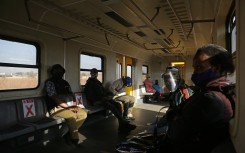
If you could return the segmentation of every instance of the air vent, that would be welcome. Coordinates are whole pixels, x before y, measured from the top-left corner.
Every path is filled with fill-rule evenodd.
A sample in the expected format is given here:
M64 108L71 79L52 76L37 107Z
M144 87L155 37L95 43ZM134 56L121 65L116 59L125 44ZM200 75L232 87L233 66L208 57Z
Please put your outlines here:
M157 33L159 35L161 35L159 31L158 30L154 30L156 34Z
M123 25L127 27L132 27L133 25L120 16L116 13L112 11L113 12L106 12L105 14L107 15L116 21Z
M172 45L171 44L167 39L163 39L165 43L166 42L168 45Z
M157 43L153 42L154 43L150 43L153 45L157 45Z
M166 34L163 29L159 29L160 32L165 35Z
M144 33L141 31L136 31L138 32L134 32L141 37L147 36L144 34L146 33Z
M170 53L170 51L164 48L161 49L161 50L166 53Z
M172 44L173 44L175 43L171 40L173 39L168 38L168 41Z

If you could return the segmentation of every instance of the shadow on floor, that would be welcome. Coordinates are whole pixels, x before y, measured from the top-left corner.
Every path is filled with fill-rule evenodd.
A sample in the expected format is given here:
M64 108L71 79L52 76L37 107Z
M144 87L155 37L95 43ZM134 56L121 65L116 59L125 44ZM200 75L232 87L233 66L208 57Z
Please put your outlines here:
M117 120L114 116L104 117L104 114L100 113L89 116L88 117L83 126L79 129L80 133L80 137L82 146L78 147L71 145L66 144L65 139L60 139L50 143L48 146L42 147L34 148L29 152L42 153L71 153L77 152L90 153L116 153L115 146L119 143L143 131L152 129L153 125L152 125L156 120L157 110L155 111L144 109L138 108L134 108L133 112L135 119L134 121L131 121L131 123L137 125L136 129L127 134L122 134L118 133L118 124Z

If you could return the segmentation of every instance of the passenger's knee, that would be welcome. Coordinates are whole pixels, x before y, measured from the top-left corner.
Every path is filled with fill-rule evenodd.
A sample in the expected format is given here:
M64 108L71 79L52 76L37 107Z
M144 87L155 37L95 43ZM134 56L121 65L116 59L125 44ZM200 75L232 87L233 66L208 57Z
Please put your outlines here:
M75 113L79 116L81 117L79 118L83 118L86 119L87 117L87 113L84 109L80 108L79 108L77 113Z

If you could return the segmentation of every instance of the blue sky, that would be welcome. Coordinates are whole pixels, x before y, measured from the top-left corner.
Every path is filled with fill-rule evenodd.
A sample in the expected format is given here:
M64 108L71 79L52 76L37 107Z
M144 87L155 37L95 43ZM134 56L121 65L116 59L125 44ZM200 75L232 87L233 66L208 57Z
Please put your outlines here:
M36 65L36 52L37 54L36 47L33 45L27 44L9 41L4 40L0 39L0 62L3 63L23 64L30 65ZM4 67L0 67L0 73L8 73L23 72L27 72L35 69L14 68Z

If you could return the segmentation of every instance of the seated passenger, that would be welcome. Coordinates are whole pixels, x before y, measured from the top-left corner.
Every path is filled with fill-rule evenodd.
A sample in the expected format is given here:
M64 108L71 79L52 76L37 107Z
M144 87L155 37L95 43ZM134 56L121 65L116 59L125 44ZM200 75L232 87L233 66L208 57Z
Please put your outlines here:
M148 74L146 74L146 78L143 82L146 90L146 92L154 93L157 91L153 88L153 84L150 80L150 75Z
M160 93L161 91L161 87L159 85L158 80L155 80L155 82L152 86L156 91Z
M112 96L109 96L102 84L97 78L98 76L98 70L94 68L90 71L91 76L87 81L85 85L85 89L86 96L89 102L90 102L94 105L100 101L100 102L104 103L105 107L108 109L117 117L119 125L119 129L118 127L119 132L128 132L135 129L137 127L134 125L130 124L123 118L122 114L121 104L117 102L115 102L112 98Z
M48 109L51 116L57 117L61 117L66 119L69 129L69 134L71 142L78 146L79 143L79 129L84 122L87 116L87 115L86 111L76 106L76 100L73 93L72 94L71 88L68 82L63 79L63 76L65 72L65 70L61 65L57 64L54 64L51 70L51 73L52 77L48 79L45 83L45 90L48 98L47 103Z
M148 74L146 74L146 78L143 83L144 83L144 84L146 91L146 92L155 93L152 95L152 99L154 100L158 100L159 96L160 96L160 92L155 89L154 90L153 84L150 80L149 77L150 79L150 75ZM158 88L156 84L155 86L157 88ZM158 85L158 80L157 83ZM159 88L158 90L160 90Z
M220 46L212 44L208 44L198 49L193 60L193 66L194 70L191 79L196 86L198 90L195 90L193 95L188 99L180 104L177 108L168 110L166 114L166 118L168 122L168 128L167 137L160 146L161 146L160 152L173 153L210 153L213 149L216 146L222 142L230 138L229 131L229 122L234 114L234 101L235 101L230 82L227 78L228 74L232 74L234 71L234 67L231 54L227 50Z
M126 95L126 86L132 85L131 84L131 78L129 77L123 77L119 79L118 79L113 82L109 88L110 93L114 96L114 100L117 101L119 101L123 103L123 109L124 109L123 113L123 117L128 120L129 119L134 120L134 118L132 112L133 107L135 102L135 97Z

